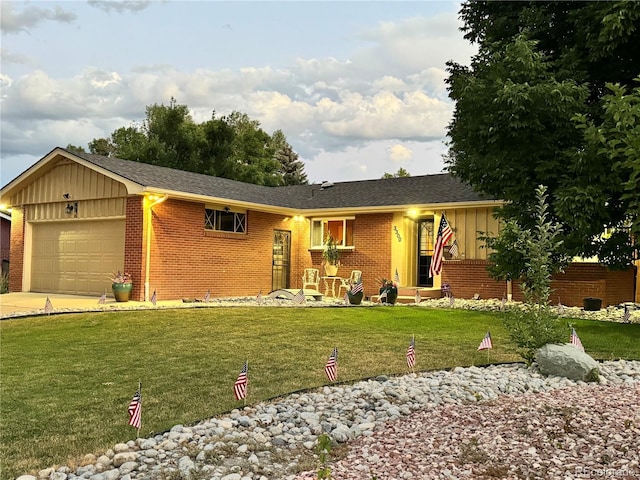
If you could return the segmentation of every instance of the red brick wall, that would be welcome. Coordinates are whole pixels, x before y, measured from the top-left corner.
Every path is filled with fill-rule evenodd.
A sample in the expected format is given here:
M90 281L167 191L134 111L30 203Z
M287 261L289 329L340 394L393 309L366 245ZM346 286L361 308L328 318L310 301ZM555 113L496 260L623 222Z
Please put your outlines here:
M13 207L12 212L12 222L10 248L10 255L11 261L9 277L9 292L18 292L22 291L24 248L25 213L23 209Z
M0 260L10 260L11 227L11 221L1 217L0 222Z
M274 229L292 230L292 218L253 211L247 211L247 234L204 231L205 205L171 199L153 208L150 279L150 292L157 291L158 299L201 298L209 288L213 297L256 295L260 289L264 293L271 291L272 279L272 250ZM294 272L294 267L291 272L292 285L296 283ZM292 250L298 247L292 243Z
M573 263L567 267L564 273L554 275L551 286L553 290L551 297L551 304L557 304L560 300L564 305L575 306L582 306L584 297L594 297L601 298L604 306L616 304L626 301L633 301L635 272L633 268L623 271L610 271L602 265L591 263ZM456 260L444 262L442 277L442 281L449 283L455 296L461 298L471 298L475 293L479 293L482 298L501 298L506 291L505 281L497 282L489 277L486 271L487 262L479 260ZM518 282L513 282L513 300L522 300L522 295Z
M391 267L390 263L391 239L390 231L392 223L393 214L365 214L356 216L354 222L354 250L343 250L340 260L341 265L337 276L348 277L352 270L361 270L365 295L370 296L378 294L376 278L388 277ZM313 251L309 252L310 264L306 268L314 267L320 269L321 275L325 274L322 266L322 251ZM307 247L309 243L309 234L307 228ZM320 290L324 293L324 287L321 283Z
M144 216L143 204L144 200L142 196L136 196L134 197L128 197L126 201L125 244L124 270L132 276L133 282L133 287L131 299L140 301L144 300L144 282L145 264L144 243L145 239Z

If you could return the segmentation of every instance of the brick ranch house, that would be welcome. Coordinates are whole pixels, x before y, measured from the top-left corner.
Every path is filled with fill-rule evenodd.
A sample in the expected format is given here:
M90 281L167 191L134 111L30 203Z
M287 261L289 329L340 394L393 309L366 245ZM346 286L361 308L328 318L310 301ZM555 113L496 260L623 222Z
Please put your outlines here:
M202 298L209 288L213 297L254 295L282 288L301 288L304 268L321 268L323 240L329 232L339 241L342 254L339 276L348 276L352 269L362 270L365 296L378 294L376 278L391 278L397 269L401 285L439 291L443 281L449 283L457 298L470 298L477 292L484 298L500 298L506 293L507 284L490 279L486 273L487 252L477 238L479 231L496 233L499 227L491 212L500 201L484 198L448 174L296 186L267 187L146 164L56 148L0 190L0 200L12 208L10 291L23 291L94 295L111 292L109 274L122 269L133 275L133 300L143 301L155 290L159 299ZM604 306L634 299L635 271L612 272L595 263L575 263L554 280L555 295L566 305L581 305L584 296L602 297ZM459 246L459 257L445 260L442 274L430 280L428 271L440 217L444 211ZM519 299L519 288L513 287L514 299Z

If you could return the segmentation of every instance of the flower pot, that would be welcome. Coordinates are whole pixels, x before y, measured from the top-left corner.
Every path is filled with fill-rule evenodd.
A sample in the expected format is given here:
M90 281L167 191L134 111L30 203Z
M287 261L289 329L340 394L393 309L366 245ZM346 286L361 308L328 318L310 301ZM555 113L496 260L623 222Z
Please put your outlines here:
M349 301L351 305L360 305L363 299L364 293L363 291L357 292L356 294L352 294L351 291L347 291Z
M386 298L382 298L382 303L395 304L397 299L398 294L398 290L397 287L391 287L387 286L385 287L381 287L379 291L380 295L382 295L386 290L387 294Z
M112 289L116 302L126 302L130 300L131 291L133 286L132 283L112 283Z
M586 311L598 311L601 309L602 299L598 298L590 297L588 297L583 299L583 309Z
M336 265L329 264L325 264L325 272L327 276L333 277L337 276L338 268L338 266Z

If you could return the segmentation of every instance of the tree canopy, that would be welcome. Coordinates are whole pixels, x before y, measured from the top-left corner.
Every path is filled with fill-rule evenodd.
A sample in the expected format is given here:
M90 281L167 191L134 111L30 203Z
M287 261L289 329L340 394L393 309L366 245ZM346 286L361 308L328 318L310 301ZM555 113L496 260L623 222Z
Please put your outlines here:
M448 128L450 148L446 161L449 172L470 184L477 190L508 201L499 214L506 220L515 220L525 228L533 226L529 207L535 203L535 189L539 184L548 187L550 217L562 225L562 246L565 254L589 257L596 255L611 267L622 267L630 263L633 251L627 226L640 238L638 188L640 181L638 153L638 76L640 69L640 3L628 1L616 2L473 2L464 3L460 12L466 39L478 44L479 48L469 67L449 62L447 81L450 95L456 104L453 118Z
M280 129L270 135L263 130L258 121L250 119L246 114L236 111L226 116L217 116L214 110L209 120L198 124L192 118L187 106L178 104L172 97L169 105L155 104L146 107L146 117L142 124L118 128L107 138L93 139L88 145L89 152L109 156L252 183L271 186L299 184L307 183L304 166ZM70 146L77 150L82 147Z

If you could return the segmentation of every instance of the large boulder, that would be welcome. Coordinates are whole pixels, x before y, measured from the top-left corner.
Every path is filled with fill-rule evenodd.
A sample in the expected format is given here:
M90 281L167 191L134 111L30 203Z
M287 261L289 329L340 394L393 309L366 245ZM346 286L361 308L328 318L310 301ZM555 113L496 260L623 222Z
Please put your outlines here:
M577 348L571 344L548 344L539 349L536 355L536 362L541 373L545 375L551 375L565 377L577 381L592 381L597 380L599 372L599 367L597 362L590 356Z

